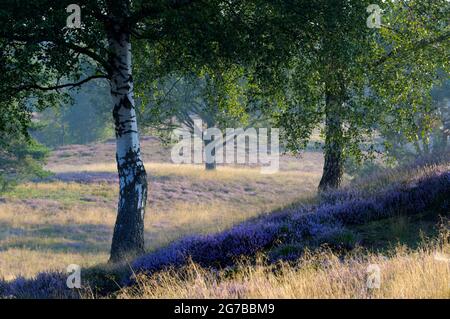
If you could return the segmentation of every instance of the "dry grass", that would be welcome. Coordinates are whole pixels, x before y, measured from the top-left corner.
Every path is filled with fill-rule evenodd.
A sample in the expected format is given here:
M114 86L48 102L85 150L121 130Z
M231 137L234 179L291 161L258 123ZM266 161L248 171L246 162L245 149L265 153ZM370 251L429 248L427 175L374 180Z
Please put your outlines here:
M79 253L64 251L59 252L52 249L37 248L37 250L24 248L13 248L0 252L0 261L1 277L5 280L12 280L22 275L28 278L32 277L38 273L55 270L65 271L68 265L75 264L79 265L84 269L105 262L109 256L106 251L101 252Z
M399 245L388 257L359 250L344 258L326 250L307 254L294 264L267 265L262 259L255 265L241 261L237 269L214 271L192 264L182 269L173 269L158 273L150 277L140 276L137 286L119 291L118 298L414 298L450 298L450 265L435 258L436 253L449 254L448 233L444 233L441 245L427 245L413 252ZM84 268L102 264L107 261L115 218L118 187L116 180L116 165L108 160L114 157L114 143L68 147L55 152L48 168L57 174L53 181L23 184L0 198L0 278L11 280L19 276L32 277L41 271L64 270L70 264L78 264ZM299 201L305 202L314 197L321 172L323 159L321 153L307 152L302 158L282 157L281 171L272 175L261 174L259 168L221 166L215 172L206 172L202 165L180 165L168 164L164 153L153 139L144 140L144 150L153 155L146 157L150 183L148 207L145 223L145 235L148 250L153 250L189 234L219 232L244 220L267 213ZM381 289L367 289L367 266L376 263L381 269ZM374 187L381 187L399 178L394 170L385 180L374 183ZM393 233L411 231L403 224L391 225Z
M27 277L31 277L44 270L63 270L71 263L89 266L107 261L116 213L118 186L114 180L99 182L95 180L84 183L55 181L23 184L3 196L0 202L0 278L12 279L20 275ZM314 196L320 173L320 162L317 162L318 168L315 172L309 168L302 171L281 171L272 175L260 174L259 168L231 167L219 167L216 172L206 172L202 166L190 165L176 165L164 163L146 163L150 181L149 199L145 227L147 250L153 250L188 234L218 232L246 219L263 214L301 200L306 200ZM68 164L61 160L50 169L56 173L73 172L82 176L86 172L107 172L115 179L116 165L113 163L87 164L72 164L73 158L66 157Z
M170 270L158 273L150 277L138 275L138 284L132 288L123 289L119 294L118 298L291 298L450 298L450 263L434 258L438 254L449 256L450 248L447 235L447 244L421 248L413 252L399 245L388 257L360 251L343 259L339 256L327 250L307 254L292 265L286 263L270 266L259 260L256 266L242 262L234 272L227 270L218 272L205 269L193 264L181 270ZM381 276L380 288L367 288L368 265L378 265Z
M204 165L184 164L158 163L146 163L145 166L150 176L180 176L211 180L231 180L229 179L239 180L249 178L255 178L260 179L266 176L286 177L294 175L298 175L298 172L286 171L281 171L274 174L261 174L260 168L253 168L238 166L239 167L227 166L219 166L215 171L205 171ZM53 172L58 173L73 172L75 168L79 172L111 172L115 173L118 170L116 164L112 163L97 163L95 164L88 164L78 165L75 167L71 165L59 165L51 167ZM301 172L302 176L306 176L310 175L316 177L318 171L316 167L316 170L308 172ZM292 169L293 165L288 166Z

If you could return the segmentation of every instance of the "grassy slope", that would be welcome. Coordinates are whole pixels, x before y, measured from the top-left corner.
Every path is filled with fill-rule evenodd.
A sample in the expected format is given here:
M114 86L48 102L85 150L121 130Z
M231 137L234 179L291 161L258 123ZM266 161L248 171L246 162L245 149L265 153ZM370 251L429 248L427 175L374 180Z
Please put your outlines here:
M323 298L450 298L450 235L449 206L450 192L449 180L450 164L447 156L439 165L415 166L385 172L364 181L355 181L353 188L325 195L323 201L315 211L319 214L340 216L341 212L359 218L344 218L344 228L323 238L318 244L305 235L292 241L282 237L270 244L268 251L263 249L253 258L238 261L232 266L219 271L209 268L204 258L197 258L195 248L188 248L194 257L179 267L157 271L149 275L138 275L138 284L121 290L117 296L121 298ZM366 284L368 265L376 265L381 270L381 285L379 289L369 289ZM290 262L268 262L267 256L275 253L279 256L289 256ZM378 214L376 207L377 202L388 205L389 214ZM153 269L148 259L140 264L144 268ZM396 206L406 201L411 201L406 205ZM441 182L431 182L437 177ZM295 222L293 217L289 223ZM439 192L433 192L440 187ZM432 196L437 200L430 200Z
M116 214L117 188L115 164L110 161L114 158L114 143L105 143L92 145L65 147L53 153L48 168L57 174L50 180L23 184L0 198L0 279L11 280L20 276L30 278L43 271L64 271L69 264L79 264L84 268L107 262L112 232ZM145 226L147 249L151 251L186 235L197 233L212 233L219 232L248 218L267 213L299 200L314 196L316 185L320 176L321 156L317 153L308 153L302 161L286 158L282 161L283 170L275 175L261 175L257 168L237 167L219 167L218 172L205 172L201 166L186 165L182 166L167 164L166 151L158 145L153 138L144 138L143 148L150 180L149 200Z
M241 262L232 270L212 271L193 263L182 268L163 271L150 276L139 276L137 285L123 289L117 294L118 298L283 298L450 298L450 272L448 263L436 259L437 253L450 255L449 237L447 233L447 245L435 245L415 250L409 250L402 246L398 246L387 254L376 254L362 250L345 256L329 250L322 249L304 255L293 263L280 262L275 265L261 261L256 263ZM381 272L380 288L370 289L366 286L369 265L377 265Z
M302 160L285 159L280 173L274 176L260 175L258 169L226 167L210 174L195 166L177 166L154 162L148 164L153 186L146 226L148 249L157 251L147 256L153 265L158 265L160 258L179 260L176 255L171 255L171 245L193 252L193 262L176 263L177 268L158 270L150 275L138 275L139 284L115 292L110 297L128 298L239 297L324 298L331 297L450 297L448 264L435 258L436 254L449 254L449 224L438 215L448 215L449 190L445 177L450 171L448 157L438 165L410 167L386 172L362 181L355 181L349 189L324 195L319 205L314 205L314 189L320 175L321 158L311 152ZM93 164L92 159L79 163L75 154L62 156L50 169L58 173L56 180L23 185L5 196L0 207L0 269L12 279L20 274L30 277L41 271L51 269L63 271L68 263L77 263L87 267L106 261L114 218L116 190L113 164L102 162ZM0 293L11 291L17 296L72 296L65 288L65 273L43 273L34 280L15 280L11 285L0 282ZM94 267L86 271L91 287L82 293L84 297L95 297L95 286L118 290L110 275L118 270ZM382 271L382 289L371 290L366 287L367 267L370 263L379 265ZM203 247L208 247L208 253L217 249L223 254L232 253L226 261L234 261L225 268L209 267L216 256L209 257ZM317 230L312 237L311 227L321 226L321 215L329 219L330 213L334 222L343 218L345 224ZM230 230L226 229L247 219L287 206L286 210L241 225ZM196 233L214 235L196 237L177 246L177 238ZM233 258L234 248L251 251L243 261ZM406 210L396 206L396 197L391 194L398 194L398 204L414 198ZM389 212L384 214L375 203L388 201ZM289 262L267 262L274 254L278 258L289 257ZM271 221L267 238L257 232ZM432 180L440 174L444 177L444 184ZM445 186L437 193L431 188L436 185ZM426 197L431 194L437 198L430 202ZM311 218L303 216L312 210ZM365 207L372 213L366 216ZM123 276L123 269L119 269L119 276ZM290 205L300 200L301 205ZM441 222L441 233L436 225ZM434 205L421 207L422 203Z

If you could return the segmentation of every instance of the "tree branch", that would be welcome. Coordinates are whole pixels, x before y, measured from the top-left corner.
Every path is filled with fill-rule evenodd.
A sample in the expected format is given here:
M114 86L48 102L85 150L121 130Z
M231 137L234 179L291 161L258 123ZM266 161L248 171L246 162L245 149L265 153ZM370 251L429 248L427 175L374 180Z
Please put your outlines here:
M0 34L0 38L4 38L10 41L24 42L29 44L34 43L50 42L56 45L65 47L74 51L80 53L89 57L100 64L105 70L106 72L110 71L111 67L106 60L101 57L100 55L95 52L90 50L88 47L84 47L77 45L73 43L69 43L61 39L52 38L43 36L41 38L40 36L34 37L3 34Z
M71 89L81 86L83 84L95 79L102 79L100 78L106 79L109 77L105 75L94 75L86 78L78 82L71 83L67 83L59 85L50 86L46 87L35 84L24 85L17 87L13 88L14 90L18 92L26 90L31 90L36 89L34 90L49 91L56 90L69 87Z
M77 52L85 55L100 63L105 70L105 71L109 73L111 71L111 67L109 63L104 59L102 58L96 53L90 50L86 47L82 47L72 43L63 42L59 45L65 46ZM60 42L56 42L54 43L58 43Z
M435 38L431 39L423 39L419 41L416 42L413 46L412 50L419 50L424 48L430 45L442 42L449 39L450 37L450 32L447 32ZM372 64L372 67L375 67L379 66L384 63L388 60L395 57L398 57L405 53L402 49L401 47L397 47L389 52L389 53L379 59Z

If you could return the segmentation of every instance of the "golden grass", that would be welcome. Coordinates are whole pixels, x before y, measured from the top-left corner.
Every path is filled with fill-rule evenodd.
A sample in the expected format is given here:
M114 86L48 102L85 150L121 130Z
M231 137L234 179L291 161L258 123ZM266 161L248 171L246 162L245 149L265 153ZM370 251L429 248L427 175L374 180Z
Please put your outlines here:
M361 188L367 193L379 191L389 185L398 183L409 184L422 178L433 174L438 171L446 171L450 170L450 162L444 162L440 164L434 164L422 166L418 166L414 168L406 167L395 168L382 171L376 176L369 176L369 178L365 178L354 180L352 183L352 188Z
M116 201L119 186L114 183L96 183L84 184L72 182L56 182L28 183L19 185L12 191L4 195L4 203L0 203L0 278L12 279L17 276L31 277L44 270L53 269L63 270L70 264L90 265L107 262L111 238L116 216ZM314 195L320 174L300 172L282 172L272 175L260 174L259 168L245 168L219 167L216 172L206 172L202 166L148 163L147 168L151 176L171 177L154 183L150 180L149 200L145 222L145 231L147 250L153 250L181 237L196 233L212 233L221 231L254 216L258 216L300 200L306 200ZM54 172L79 171L100 171L115 172L116 168L115 164L93 164L77 166L60 166L55 168ZM181 194L183 190L188 190L188 195Z
M192 263L181 270L170 270L158 273L150 277L142 275L138 275L138 284L131 288L122 289L118 296L120 298L285 298L450 298L450 263L435 259L437 253L450 252L450 245L438 246L410 251L399 245L389 257L381 255L362 252L344 258L344 260L332 252L326 250L307 254L292 265L281 263L275 266L268 265L261 261L254 265L243 262L233 274L228 271L211 271ZM379 265L381 280L379 288L368 288L368 265Z
M75 264L79 265L83 268L94 266L107 260L108 256L107 252L78 253L62 252L56 252L52 250L48 250L42 249L36 250L24 248L12 248L0 252L0 278L7 280L13 280L19 276L23 276L29 278L38 273L41 272L56 270L62 271L66 270L67 266L71 264Z
M56 209L50 211L46 206L42 205L41 207L31 208L29 205L21 203L0 204L0 223L6 224L10 227L18 227L25 228L29 226L42 225L81 225L85 224L96 225L113 225L115 220L116 212L104 207L82 206L62 206Z
M68 192L79 192L85 189L85 187L83 184L73 183L68 183L55 181L50 183L42 182L44 183L25 183L18 186L19 189L24 192L32 192L37 190L49 192L61 191Z
M226 203L215 201L206 203L180 203L173 206L173 210L169 213L152 212L146 217L145 226L148 238L146 247L150 250L163 246L175 240L190 234L203 234L220 232L234 225L253 217L262 215L276 209L282 208L284 204L279 201L274 201L271 203Z
M145 166L149 174L155 176L173 176L171 175L190 177L200 179L217 180L230 179L255 178L268 176L281 177L295 176L302 175L307 176L309 175L316 176L317 172L280 171L273 174L262 174L260 167L246 167L224 166L218 166L216 170L210 171L205 171L204 165L186 164L158 163L146 163ZM52 166L51 171L55 173L73 172L74 170L78 172L117 172L117 166L113 163L96 163L94 164L84 164L75 166L63 164Z

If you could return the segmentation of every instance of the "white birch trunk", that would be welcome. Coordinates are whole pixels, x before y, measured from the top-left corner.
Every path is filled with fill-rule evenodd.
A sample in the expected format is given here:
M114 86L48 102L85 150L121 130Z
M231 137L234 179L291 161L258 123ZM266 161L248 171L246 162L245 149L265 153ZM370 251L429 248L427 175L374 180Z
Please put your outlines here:
M113 112L116 136L116 156L120 185L120 192L118 206L118 213L112 241L110 261L114 262L132 258L144 252L144 218L147 195L147 177L141 155L133 92L130 34L122 31L118 28L112 31L108 37L110 52L110 63L112 67L111 76L111 93L114 105Z

